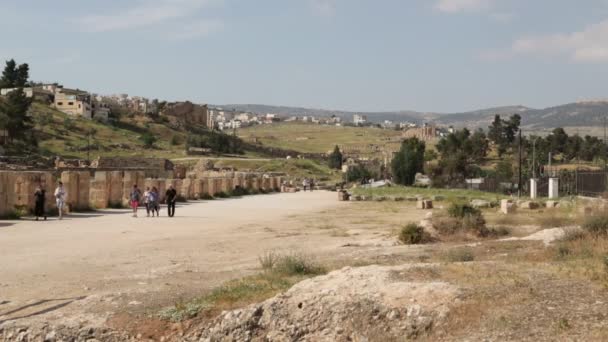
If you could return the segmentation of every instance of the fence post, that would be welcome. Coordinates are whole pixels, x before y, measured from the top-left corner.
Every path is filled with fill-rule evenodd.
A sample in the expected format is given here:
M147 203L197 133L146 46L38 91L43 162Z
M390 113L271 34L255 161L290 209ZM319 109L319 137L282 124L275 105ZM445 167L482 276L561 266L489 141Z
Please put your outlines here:
M559 187L558 189L559 183L559 179L557 178L551 177L553 178L549 178L549 188L548 195L549 199L555 199L559 197Z
M530 181L530 198L532 199L536 199L537 197L537 183L538 183L537 179L533 178L531 178Z

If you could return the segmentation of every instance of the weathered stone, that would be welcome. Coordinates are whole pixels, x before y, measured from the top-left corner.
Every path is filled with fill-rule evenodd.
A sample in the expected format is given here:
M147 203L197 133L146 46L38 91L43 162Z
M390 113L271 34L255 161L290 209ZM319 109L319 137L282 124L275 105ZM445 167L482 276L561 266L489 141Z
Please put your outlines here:
M471 206L475 208L481 209L482 208L489 208L491 207L491 203L488 201L479 199L475 199L471 201Z
M540 204L538 202L530 201L523 201L518 204L518 206L519 208L532 210L540 208Z
M422 209L426 210L433 209L433 202L430 200L419 200L417 203L417 209Z
M548 201L546 201L545 204L546 208L554 208L558 207L559 203L558 201L550 200Z
M506 199L502 199L500 205L500 209L503 214L510 214L514 212L515 210L515 206L512 200Z

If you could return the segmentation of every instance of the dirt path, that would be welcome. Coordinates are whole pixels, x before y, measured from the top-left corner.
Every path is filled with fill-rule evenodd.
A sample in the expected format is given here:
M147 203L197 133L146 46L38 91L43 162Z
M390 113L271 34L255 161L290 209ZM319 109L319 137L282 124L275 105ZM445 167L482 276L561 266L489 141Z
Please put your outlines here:
M315 192L311 193L279 194L205 202L192 202L178 206L176 217L147 218L141 210L139 218L131 218L128 211L114 210L88 214L76 214L62 221L52 220L46 222L24 221L0 223L0 324L59 320L63 323L88 324L101 324L114 312L125 310L145 310L197 294L228 279L240 276L256 269L258 256L268 250L275 249L305 251L312 254L321 254L335 250L341 242L324 234L313 234L293 239L288 238L307 225L306 217L320 211L337 209L347 204L337 201L335 193ZM287 220L297 216L305 219Z

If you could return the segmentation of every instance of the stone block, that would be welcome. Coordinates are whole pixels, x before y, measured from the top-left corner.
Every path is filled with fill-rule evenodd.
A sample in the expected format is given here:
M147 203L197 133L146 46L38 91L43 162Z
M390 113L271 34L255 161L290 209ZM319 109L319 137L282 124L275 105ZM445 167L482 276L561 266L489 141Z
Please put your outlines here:
M559 206L559 202L558 201L550 200L548 202L547 200L545 204L546 208L557 208Z
M471 206L475 208L481 209L482 208L489 208L491 207L491 203L488 201L479 199L475 199L471 201Z
M433 209L433 204L432 200L420 200L418 201L417 202L417 209L428 210Z
M504 214L510 214L514 212L515 210L515 206L512 200L506 199L502 199L500 203L500 211Z
M532 201L521 201L518 206L522 209L527 209L532 210L540 208L540 204L538 202Z

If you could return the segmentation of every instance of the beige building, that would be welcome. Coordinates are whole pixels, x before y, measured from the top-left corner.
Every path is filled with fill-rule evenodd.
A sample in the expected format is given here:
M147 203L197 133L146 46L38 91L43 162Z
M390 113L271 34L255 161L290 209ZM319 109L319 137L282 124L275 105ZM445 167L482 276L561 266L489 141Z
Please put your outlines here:
M54 100L53 107L58 110L69 115L76 116L80 116L89 119L91 119L93 115L93 108L92 108L90 95L85 93L81 94L68 94L61 92L55 94L55 98Z

